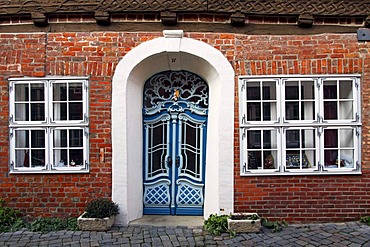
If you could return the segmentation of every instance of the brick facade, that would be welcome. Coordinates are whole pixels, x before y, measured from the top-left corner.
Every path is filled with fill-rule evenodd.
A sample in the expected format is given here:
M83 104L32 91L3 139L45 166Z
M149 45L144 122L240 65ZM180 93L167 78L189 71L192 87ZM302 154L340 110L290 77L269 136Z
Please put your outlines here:
M235 212L255 211L263 216L295 222L330 221L342 221L357 220L360 216L370 214L370 154L367 146L370 140L368 122L370 118L370 103L368 99L370 92L370 47L367 42L359 43L354 33L346 34L284 35L257 35L203 32L185 32L185 36L202 41L221 51L230 62L235 70L235 112L234 165L234 185L235 199L234 208ZM111 104L112 78L117 64L131 49L146 41L162 36L162 32L51 32L0 34L0 98L0 147L0 198L5 198L8 206L18 208L28 216L75 216L81 213L87 201L96 196L111 196L112 187L111 136ZM362 105L362 175L280 176L241 177L239 167L239 116L237 75L324 74L350 74L361 73ZM39 175L27 174L9 174L8 99L8 79L14 77L28 77L57 76L90 76L90 174L43 174ZM106 154L103 162L99 158L99 153L102 148Z

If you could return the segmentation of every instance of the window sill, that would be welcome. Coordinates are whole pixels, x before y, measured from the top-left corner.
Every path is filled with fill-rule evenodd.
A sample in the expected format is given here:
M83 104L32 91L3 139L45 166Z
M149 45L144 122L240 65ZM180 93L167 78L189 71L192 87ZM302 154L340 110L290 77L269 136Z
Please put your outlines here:
M332 175L362 175L362 172L360 171L336 171L328 172L330 171L318 172L313 172L309 171L311 172L256 172L244 173L240 173L240 176L244 177L259 176L308 176L327 175L325 176Z
M30 174L73 174L71 173L79 174L83 174L90 173L90 171L88 170L13 170L15 171L10 171L9 174Z

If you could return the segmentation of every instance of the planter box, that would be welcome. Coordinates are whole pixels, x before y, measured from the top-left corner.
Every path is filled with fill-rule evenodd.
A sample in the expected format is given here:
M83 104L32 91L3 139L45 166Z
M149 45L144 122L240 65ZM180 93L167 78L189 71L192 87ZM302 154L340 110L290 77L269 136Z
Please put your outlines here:
M239 214L236 214L231 216L235 216L238 218L248 218L248 216L257 215L258 219L253 220L249 219L234 219L228 218L228 229L233 231L237 233L256 233L260 231L261 227L261 221L258 215L259 214L251 213L243 213Z
M115 216L114 215L108 218L83 218L83 216L87 213L85 212L80 216L79 216L77 220L78 228L79 226L80 230L99 231L105 231L109 230L112 226L115 220Z

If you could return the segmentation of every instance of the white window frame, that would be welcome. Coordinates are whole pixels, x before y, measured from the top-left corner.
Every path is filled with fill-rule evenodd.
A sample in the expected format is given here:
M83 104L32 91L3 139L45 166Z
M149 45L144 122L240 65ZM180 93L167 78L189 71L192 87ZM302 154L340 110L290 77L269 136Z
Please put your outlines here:
M89 111L88 107L89 93L88 77L46 77L44 78L13 78L9 79L9 138L10 142L9 157L9 173L13 174L22 173L89 173ZM17 84L36 84L44 84L44 109L45 121L30 121L32 112L29 110L29 121L18 121L15 117L15 90ZM53 93L53 84L64 83L68 85L72 83L81 83L82 89L82 100L77 100L73 101L68 99L63 102L67 105L67 110L70 102L75 103L81 103L82 113L81 119L75 120L53 120ZM27 146L19 148L16 147L15 133L22 130L45 130L45 155L44 166L32 167L21 166L15 164L16 160L16 150L25 150L25 156L27 154L27 162L31 162L28 159L33 159L32 155L28 155L32 150L31 143ZM53 139L55 130L81 130L83 134L81 144L83 146L75 147L70 147L68 143L66 147L55 148ZM56 149L60 150L64 149L68 153L67 157L70 157L71 150L75 149L78 157L81 152L83 158L76 164L72 159L64 161L60 160L59 164L54 164L54 157ZM24 103L29 105L33 102L30 97ZM68 98L70 96L67 89ZM67 111L67 118L69 116ZM71 140L65 140L68 142Z
M288 75L266 76L239 76L239 121L240 143L240 176L288 175L361 174L361 107L360 74L351 74L349 75ZM257 170L255 167L248 169L248 158L249 152L254 149L248 149L248 141L247 135L248 131L259 130L264 129L276 129L278 134L277 138L277 143L271 144L277 147L278 151L274 158L275 167L272 169L264 169L263 157L258 157L261 161ZM269 91L276 91L276 101L276 107L277 121L271 121L269 120L263 121L263 102L269 102L269 100L263 101L261 93L261 116L257 117L262 121L248 121L247 102L254 102L251 100L247 101L247 89L248 83L263 85L263 82L275 82L276 88ZM290 120L286 120L285 98L286 100L285 83L294 82L300 85L301 81L308 82L312 82L314 90L312 93L314 99L309 108L313 111L306 114L312 114L312 119ZM353 147L341 147L339 143L338 154L343 150L353 151L353 160L350 166L342 166L338 164L338 168L332 168L324 164L325 156L324 129L342 129L353 130ZM353 115L342 119L325 119L324 116L324 83L329 82L335 83L339 81L341 82L352 81L352 94L350 99L341 100L339 94L339 87L337 87L337 100L333 99L332 101L337 101L337 106L346 102L352 102L352 112L345 110ZM311 155L311 160L315 160L315 164L305 163L305 168L302 161L306 158L301 158L299 169L288 169L287 151L286 134L286 130L313 130L314 135L310 139L315 147L308 148L300 146L296 151L300 153L307 150ZM300 97L297 101L302 110L304 100ZM275 114L273 107L270 107L270 114ZM342 157L340 157L338 162L342 162ZM261 85L260 92L264 90ZM301 110L298 117L301 118ZM339 118L339 109L337 114ZM302 138L300 142L305 141Z

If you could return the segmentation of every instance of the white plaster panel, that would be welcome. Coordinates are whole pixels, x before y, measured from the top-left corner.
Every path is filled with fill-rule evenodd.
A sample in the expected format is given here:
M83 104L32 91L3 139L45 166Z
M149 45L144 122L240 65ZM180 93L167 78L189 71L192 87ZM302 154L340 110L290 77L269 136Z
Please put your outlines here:
M126 225L131 221L142 216L142 117L142 91L145 81L155 73L171 69L168 59L168 51L169 46L172 56L176 47L179 46L176 56L181 61L171 68L187 70L197 74L205 79L209 85L210 94L209 99L210 106L209 111L206 162L205 217L212 213L220 213L220 208L225 210L225 214L233 211L233 142L234 72L226 58L217 50L205 43L180 36L176 32L173 38L159 38L143 43L129 52L118 64L113 78L112 103L112 153L113 185L112 194L113 200L119 204L121 210L115 223Z

